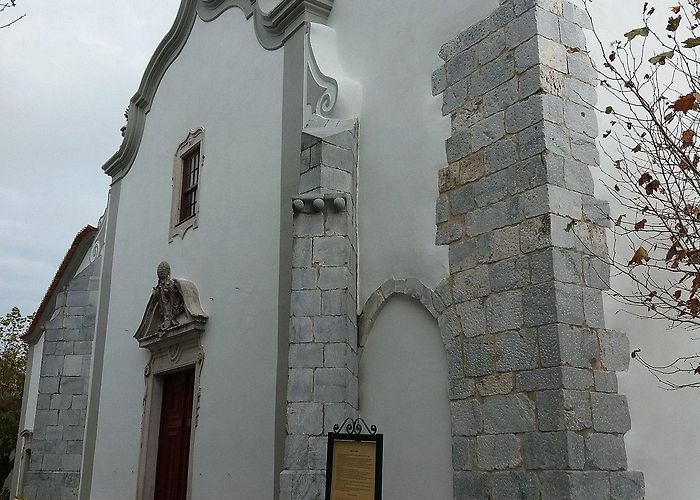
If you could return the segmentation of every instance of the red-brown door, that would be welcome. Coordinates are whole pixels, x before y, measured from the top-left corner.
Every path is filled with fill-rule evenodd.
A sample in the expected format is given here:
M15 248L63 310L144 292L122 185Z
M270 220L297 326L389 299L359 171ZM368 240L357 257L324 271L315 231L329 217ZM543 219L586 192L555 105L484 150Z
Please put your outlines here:
M156 475L154 500L186 500L189 456L189 448L192 420L191 422L194 386L194 368L165 376L163 382L163 393L161 410Z

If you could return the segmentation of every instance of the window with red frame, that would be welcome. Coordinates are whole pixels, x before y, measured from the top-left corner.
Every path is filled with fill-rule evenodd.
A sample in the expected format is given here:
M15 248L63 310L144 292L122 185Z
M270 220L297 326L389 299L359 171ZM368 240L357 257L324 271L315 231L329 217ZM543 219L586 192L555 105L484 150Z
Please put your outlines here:
M198 209L197 203L198 197L198 185L201 162L201 157L199 145L185 154L182 158L182 186L180 200L179 218L178 223L181 223L195 216Z

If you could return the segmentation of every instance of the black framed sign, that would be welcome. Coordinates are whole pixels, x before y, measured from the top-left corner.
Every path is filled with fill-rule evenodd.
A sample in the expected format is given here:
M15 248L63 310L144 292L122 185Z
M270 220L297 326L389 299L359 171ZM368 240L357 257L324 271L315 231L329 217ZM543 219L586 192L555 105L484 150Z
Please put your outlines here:
M341 426L335 425L334 431L328 434L326 485L326 500L381 500L382 491L383 434L376 434L376 426L368 427L364 420L359 418L353 420L348 418ZM346 432L339 432L342 428Z

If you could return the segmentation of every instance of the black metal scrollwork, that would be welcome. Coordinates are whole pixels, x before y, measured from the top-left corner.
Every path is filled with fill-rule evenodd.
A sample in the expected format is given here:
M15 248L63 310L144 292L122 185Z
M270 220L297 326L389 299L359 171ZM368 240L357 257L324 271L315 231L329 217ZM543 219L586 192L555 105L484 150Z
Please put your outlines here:
M333 432L337 433L342 429L344 429L346 434L351 435L358 435L363 434L363 428L371 435L376 435L377 429L375 425L368 426L368 424L360 417L355 418L357 419L347 418L341 425L335 424L333 428Z

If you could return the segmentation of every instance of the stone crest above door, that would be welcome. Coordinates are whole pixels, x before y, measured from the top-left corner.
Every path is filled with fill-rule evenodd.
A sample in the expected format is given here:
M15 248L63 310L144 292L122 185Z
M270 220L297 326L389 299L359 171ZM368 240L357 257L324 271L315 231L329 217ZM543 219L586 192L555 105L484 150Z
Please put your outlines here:
M192 336L199 337L204 330L208 317L201 307L198 290L195 284L187 280L172 278L170 265L164 261L157 266L157 283L153 290L149 300L142 320L134 336L139 343L140 347L153 351L156 345L185 340Z

